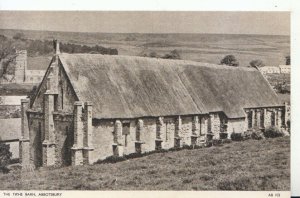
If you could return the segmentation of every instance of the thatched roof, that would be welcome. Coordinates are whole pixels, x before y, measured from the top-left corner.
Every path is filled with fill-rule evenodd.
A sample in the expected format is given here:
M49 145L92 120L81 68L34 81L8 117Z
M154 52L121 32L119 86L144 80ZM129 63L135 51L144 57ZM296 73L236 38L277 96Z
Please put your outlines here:
M19 139L21 136L21 118L13 118L11 119L0 119L0 141L6 141Z
M93 104L93 118L130 118L152 116L203 114L204 113L222 111L230 118L236 118L245 116L243 108L255 107L282 106L276 95L259 71L254 68L237 67L233 67L180 60L170 60L151 58L127 56L116 56L93 54L60 54L59 58L74 88L78 98L83 101L91 101Z

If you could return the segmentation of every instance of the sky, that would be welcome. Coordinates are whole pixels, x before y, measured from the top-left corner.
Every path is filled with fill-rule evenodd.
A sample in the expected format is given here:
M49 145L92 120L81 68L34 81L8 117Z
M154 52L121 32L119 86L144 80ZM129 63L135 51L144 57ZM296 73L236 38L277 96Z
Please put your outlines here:
M95 32L118 33L206 33L229 34L253 34L276 35L290 35L290 12L226 12L222 11L216 12L209 12L201 11L197 12L171 11L125 11L63 11L58 11L54 12L46 11L0 11L0 29L14 29L37 30L62 31L79 32Z

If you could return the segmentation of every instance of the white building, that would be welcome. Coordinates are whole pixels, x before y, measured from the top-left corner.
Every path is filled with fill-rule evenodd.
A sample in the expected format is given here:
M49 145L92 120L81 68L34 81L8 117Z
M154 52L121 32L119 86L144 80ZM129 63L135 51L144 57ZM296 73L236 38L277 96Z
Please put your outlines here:
M291 70L291 69L290 65L279 65L280 71L280 73L289 74Z
M259 70L260 70L262 74L268 74L277 73L281 73L280 70L280 68L276 66L262 66L264 67L260 67Z

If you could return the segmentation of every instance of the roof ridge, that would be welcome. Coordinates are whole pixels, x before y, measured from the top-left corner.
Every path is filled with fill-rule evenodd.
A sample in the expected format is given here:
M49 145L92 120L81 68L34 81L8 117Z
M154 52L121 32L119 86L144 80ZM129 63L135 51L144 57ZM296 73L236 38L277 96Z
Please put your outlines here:
M57 56L65 56L63 55L72 56L88 56L101 57L99 56L113 58L117 57L117 59L120 58L129 58L139 60L145 60L153 62L156 61L167 62L171 63L172 62L176 63L180 63L184 64L182 66L210 67L213 67L219 69L228 69L237 70L235 69L241 70L256 71L256 69L252 67L246 66L248 67L243 66L233 67L235 66L221 65L212 63L200 62L192 60L180 59L166 59L160 58L144 57L140 56L122 55L115 55L99 54L79 53L72 53L74 54L66 53L62 53Z

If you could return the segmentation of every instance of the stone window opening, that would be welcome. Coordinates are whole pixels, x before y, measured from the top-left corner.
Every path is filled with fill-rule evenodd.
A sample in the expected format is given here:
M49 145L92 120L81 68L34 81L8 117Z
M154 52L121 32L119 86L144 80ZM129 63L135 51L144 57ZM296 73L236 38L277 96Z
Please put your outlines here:
M141 144L136 142L135 145L135 152L137 153L141 153L142 152L141 145Z
M57 111L58 109L58 97L56 94L54 97L54 111Z
M124 146L127 147L128 143L128 137L127 137L130 133L130 122L123 122L122 125L122 135L126 136L125 137L124 140Z
M166 122L165 125L165 139L166 143L170 138L169 135L170 137L169 128L171 123L170 122Z
M257 117L257 112L255 110L254 115L254 127L257 127L258 125L258 123L257 120L258 122Z
M253 121L252 120L252 113L253 115L252 111L250 111L247 113L248 125L248 129L252 128Z
M140 130L137 130L136 135L136 141L140 141Z
M38 122L38 132L40 136L41 138L42 136L42 129L41 122Z
M263 128L264 128L264 111L261 111L260 116L260 127Z
M281 116L281 125L284 126L285 126L285 113L286 112L282 111Z
M179 138L175 138L174 142L175 140L174 145L175 148L179 148L180 146L180 139Z
M63 110L64 99L64 95L63 86L61 86L61 107Z
M199 135L201 136L202 135L202 131L203 119L204 118L200 117L199 122L200 127L199 130Z
M275 119L275 125L278 126L279 124L278 111L277 109Z
M118 146L117 145L113 145L113 155L115 156L119 156L118 151Z
M271 113L271 126L275 126L275 113L273 110Z
M155 150L161 150L162 148L162 141L156 140L155 143Z
M67 125L65 128L66 135L68 135L69 127Z
M211 118L210 116L208 119L207 131L208 133L212 133L212 125L211 127L212 123Z

